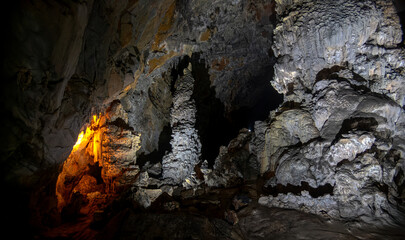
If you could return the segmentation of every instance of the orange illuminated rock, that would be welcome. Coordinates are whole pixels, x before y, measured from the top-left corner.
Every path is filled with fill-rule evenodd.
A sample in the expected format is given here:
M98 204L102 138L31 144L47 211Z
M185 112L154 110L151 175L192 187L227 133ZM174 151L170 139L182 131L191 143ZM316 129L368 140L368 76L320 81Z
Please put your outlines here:
M92 176L88 175L84 175L76 186L73 190L73 192L79 192L82 194L86 194L94 192L98 190L97 187L97 179Z
M152 46L152 50L155 51L161 51L165 47L160 45L170 34L170 29L172 28L174 21L175 21L174 16L176 5L176 1L173 1L172 3L166 12L164 17L162 21L159 26L157 34L155 36L154 42Z
M200 41L208 41L211 37L211 31L208 27L205 32L203 32L200 36Z
M122 113L118 111L111 110L106 113L107 117L100 115L94 115L88 127L78 135L78 139L66 161L64 162L62 170L58 177L56 188L56 193L58 201L58 210L61 211L65 208L75 204L78 195L87 200L81 202L84 205L77 211L89 213L98 207L89 205L95 204L99 205L105 202L115 194L117 188L128 185L134 181L140 169L136 165L136 152L140 147L140 135L134 132L121 117Z
M162 56L163 57L156 58L149 60L149 64L150 68L149 73L150 73L154 70L160 67L170 59L173 57L179 55L173 51L171 51L171 52L167 54Z

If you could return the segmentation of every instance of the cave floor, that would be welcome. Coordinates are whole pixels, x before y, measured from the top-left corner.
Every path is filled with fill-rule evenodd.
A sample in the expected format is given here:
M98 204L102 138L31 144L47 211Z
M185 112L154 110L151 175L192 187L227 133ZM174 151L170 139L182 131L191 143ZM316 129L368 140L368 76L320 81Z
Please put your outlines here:
M41 234L40 239L405 239L405 232L403 228L375 228L360 226L360 224L339 221L294 210L277 208L268 208L258 204L257 200L261 193L258 189L263 189L256 183L248 183L238 187L211 189L199 193L192 190L184 190L176 196L162 195L146 210L125 199L118 199L106 209L93 216L84 216L72 222L65 223ZM236 198L248 200L240 204L234 203Z

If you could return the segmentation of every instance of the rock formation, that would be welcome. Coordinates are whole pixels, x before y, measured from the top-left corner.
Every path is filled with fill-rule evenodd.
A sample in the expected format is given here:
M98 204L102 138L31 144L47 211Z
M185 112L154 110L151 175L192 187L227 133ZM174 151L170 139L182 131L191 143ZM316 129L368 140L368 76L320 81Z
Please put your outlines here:
M366 80L357 84L365 86L374 92L380 93L388 96L402 106L404 105L403 92L403 77L400 69L403 64L403 50L398 47L402 39L402 30L392 1L324 1L320 3L315 3L311 1L278 1L277 11L279 15L283 16L274 33L273 51L277 58L277 63L275 67L275 78L272 84L280 92L286 94L287 99L298 102L310 100L311 96L305 93L312 90L315 82L322 77L322 70L336 66L347 67Z
M194 100L191 97L194 87L194 80L189 69L184 69L184 76L178 79L174 85L175 90L173 98L173 105L171 113L172 140L169 142L172 146L172 152L164 156L162 160L163 174L163 179L170 179L174 184L178 184L188 180L194 171L194 167L199 163L201 154L201 145L198 134L195 128L196 114L196 109Z
M99 117L95 115L90 125L85 131L81 133L70 155L64 163L62 170L58 177L56 184L56 192L58 203L58 210L68 212L65 214L72 214L68 211L78 211L83 214L89 214L89 211L93 211L97 210L96 206L108 204L114 194L121 189L133 184L140 170L136 162L136 153L140 147L140 134L138 134L126 123L127 119L121 105L114 102L106 112L106 116L103 115ZM86 204L78 204L78 201L84 201ZM80 206L82 209L70 209Z
M265 163L270 165L266 170L275 171L275 177L269 180L268 185L273 187L290 185L297 186L307 183L310 187L319 189L328 184L333 187L333 191L326 192L318 197L311 196L304 190L297 196L291 193L259 198L259 202L264 205L291 208L348 220L360 219L366 222L392 224L404 221L401 211L403 207L402 175L404 163L404 78L401 69L403 65L403 49L398 47L402 34L393 4L386 1L353 2L349 1L325 1L315 4L310 1L297 1L293 3L280 0L277 9L281 19L275 31L273 49L278 60L275 66L275 77L272 83L278 91L284 93L287 101L296 103L293 110L279 109L272 123L266 132L269 136L265 146Z
M10 218L9 225L32 229L34 233L20 238L111 238L196 237L240 239L298 238L300 233L311 238L332 237L370 238L366 230L377 227L395 229L374 233L392 236L405 220L405 56L401 23L405 8L400 1L368 0L243 0L209 1L189 0L39 1L16 1L2 13L5 37L0 110L2 114L0 168L7 199L5 216ZM305 226L329 231L316 237ZM293 224L289 216L300 218ZM150 229L156 222L161 229Z

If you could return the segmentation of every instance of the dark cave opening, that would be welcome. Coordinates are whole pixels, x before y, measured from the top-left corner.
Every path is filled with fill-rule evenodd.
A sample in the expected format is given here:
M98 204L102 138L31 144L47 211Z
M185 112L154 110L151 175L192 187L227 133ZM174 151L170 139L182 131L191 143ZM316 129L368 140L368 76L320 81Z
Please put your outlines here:
M184 75L183 70L188 67L188 65L190 62L191 61L189 56L187 55L180 59L177 65L171 69L171 80L172 78L171 85L170 84L172 95L173 95L175 91L175 84L178 78Z
M333 195L333 191L334 187L332 185L328 184L322 185L315 188L311 187L308 183L309 182L302 181L300 186L298 186L290 184L285 185L279 184L273 187L269 187L265 188L265 192L272 195L274 197L275 197L279 194L285 194L292 193L295 195L300 195L302 191L308 191L311 196L311 197L316 198L323 196L327 194Z
M270 111L277 109L283 102L283 95L278 93L275 89L271 86L270 81L274 73L272 65L270 66L260 74L252 79L253 88L251 92L256 95L255 101L252 106L245 106L241 108L230 113L230 118L237 129L246 128L252 131L254 130L254 125L255 121L265 121L269 116Z
M88 164L88 169L87 174L93 177L97 180L97 184L104 184L104 182L102 176L102 167L101 167L97 164L91 165L93 164Z
M178 77L183 75L183 71L191 62L192 66L192 74L195 81L194 91L192 96L195 101L197 110L196 125L202 146L202 159L207 160L211 168L214 163L215 159L218 155L220 146L227 146L231 140L237 136L240 129L245 128L253 131L254 121L263 121L267 119L271 110L276 109L283 101L283 97L271 86L270 81L273 75L273 68L271 65L256 76L251 78L249 86L243 86L248 88L248 92L255 95L253 104L241 103L244 106L236 106L234 111L230 112L226 112L225 106L216 96L215 88L211 86L209 68L206 63L205 59L202 59L200 53L194 53L191 57L187 56L183 57L179 62L177 66L173 68L171 72L172 80L171 86L172 94L174 91L174 84Z
M401 28L404 33L405 27L405 0L395 0L394 3L395 7L397 11L397 13L400 19ZM402 37L402 41L400 45L404 46L405 34L403 34Z
M216 93L214 87L211 87L209 76L209 70L206 66L205 60L200 58L199 54L193 54L191 59L192 67L192 74L195 81L193 96L192 96L195 101L197 110L196 128L199 134L202 147L202 158L207 160L211 167L214 163L215 159L218 155L220 146L228 144L232 138L236 137L239 131L225 116L225 107L217 97L216 99Z
M148 154L143 153L138 156L137 159L137 163L140 167L141 169L148 161L149 163L154 164L162 161L163 156L167 153L165 152L170 152L172 149L170 142L172 131L172 130L169 124L163 127L163 129L159 136L158 149Z

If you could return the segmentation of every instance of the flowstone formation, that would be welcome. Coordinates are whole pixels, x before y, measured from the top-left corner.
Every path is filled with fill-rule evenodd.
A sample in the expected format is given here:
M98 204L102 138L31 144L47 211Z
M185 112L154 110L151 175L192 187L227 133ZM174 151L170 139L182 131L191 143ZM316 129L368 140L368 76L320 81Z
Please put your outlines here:
M295 209L349 221L360 221L376 224L398 224L404 221L404 212L405 124L404 99L405 95L404 49L399 45L402 39L401 27L393 5L391 1L278 1L277 10L280 20L275 31L273 50L278 59L275 68L275 77L271 84L285 96L285 104L272 114L272 123L266 128L266 138L262 163L262 171L272 172L273 177L266 184L271 189L296 186L302 189L301 193L281 193L261 197L258 202L262 205ZM312 194L304 189L304 186L312 190Z
M193 93L194 85L194 80L189 69L185 68L184 71L184 75L175 82L175 90L173 98L173 106L171 112L171 118L170 122L172 129L172 139L170 143L172 147L172 152L164 156L162 161L163 173L163 178L168 180L175 185L185 181L190 183L191 176L194 172L194 168L200 160L201 152L201 145L197 130L195 129L196 115L196 110L195 101L191 97Z

